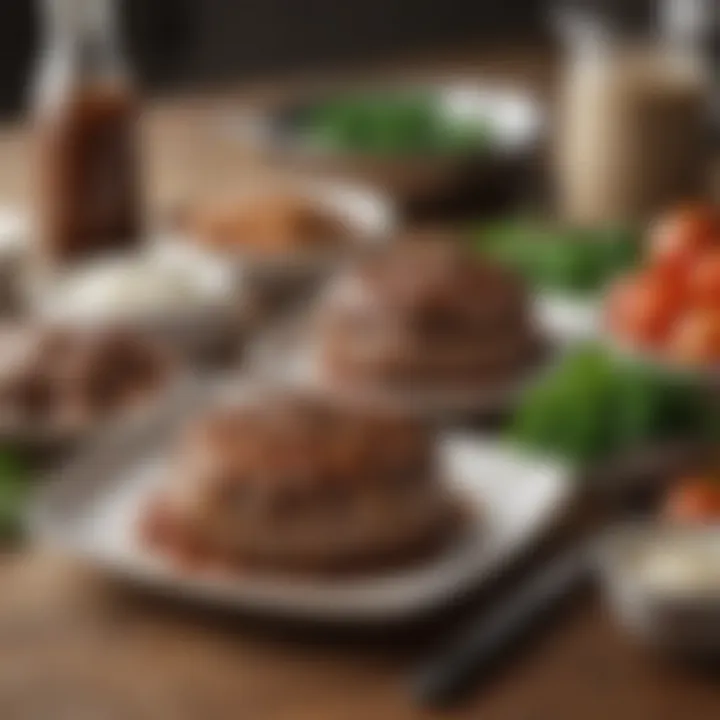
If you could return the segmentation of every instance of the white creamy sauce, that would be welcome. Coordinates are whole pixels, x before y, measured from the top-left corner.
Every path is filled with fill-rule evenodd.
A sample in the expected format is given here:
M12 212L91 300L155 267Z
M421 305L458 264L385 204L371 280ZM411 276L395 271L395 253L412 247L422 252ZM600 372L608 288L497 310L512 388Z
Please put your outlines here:
M109 260L86 266L67 275L44 296L43 307L49 316L70 319L118 318L179 310L227 302L233 291L233 279L231 273L224 267L203 257L185 257L179 254L154 252L135 257Z
M656 594L688 596L714 594L720 599L720 530L716 533L703 538L693 537L658 540L640 549L631 571L637 572L641 582L646 589Z

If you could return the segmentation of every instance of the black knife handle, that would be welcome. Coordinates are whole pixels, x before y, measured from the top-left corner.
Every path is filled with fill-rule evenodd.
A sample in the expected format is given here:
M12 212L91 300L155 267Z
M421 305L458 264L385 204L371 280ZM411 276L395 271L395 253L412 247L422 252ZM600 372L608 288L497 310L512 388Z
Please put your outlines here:
M491 664L525 634L540 619L559 602L584 585L592 577L592 566L589 546L583 546L572 550L553 560L534 575L511 597L506 598L463 631L461 636L445 651L421 667L412 678L413 693L423 704L444 705L460 697L483 671L491 669Z

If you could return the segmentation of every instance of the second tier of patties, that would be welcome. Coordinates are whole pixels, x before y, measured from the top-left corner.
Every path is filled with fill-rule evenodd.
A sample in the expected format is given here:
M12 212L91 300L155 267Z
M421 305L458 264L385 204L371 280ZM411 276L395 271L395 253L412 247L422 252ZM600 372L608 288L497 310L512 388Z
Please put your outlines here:
M527 294L520 279L510 272L483 262L450 242L425 242L405 245L367 260L335 281L321 303L319 314L319 339L322 364L332 376L351 382L386 381L393 383L458 384L489 385L514 378L537 357L541 346L532 323Z

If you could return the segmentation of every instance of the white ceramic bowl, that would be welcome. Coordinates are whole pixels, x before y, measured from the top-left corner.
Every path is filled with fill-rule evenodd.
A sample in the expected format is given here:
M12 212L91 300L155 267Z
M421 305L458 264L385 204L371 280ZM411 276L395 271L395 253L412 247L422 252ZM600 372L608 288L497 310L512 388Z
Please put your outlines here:
M601 542L597 554L598 564L609 604L623 627L643 642L667 649L707 653L720 653L720 526L706 527L667 526L656 523L640 523L613 529ZM691 559L695 547L702 546L706 552L709 544L713 560L709 565L703 564L702 573Z
M159 242L142 253L92 262L51 277L36 278L28 292L29 302L36 318L43 323L61 326L121 326L160 337L182 354L194 358L241 337L247 302L244 291L231 269L219 262L191 249Z
M237 197L238 201L251 203L253 199L288 194L305 199L312 205L337 218L347 230L347 238L340 239L337 246L317 251L301 251L277 254L254 251L251 245L245 249L241 245L225 250L204 249L201 238L179 232L168 236L169 240L183 244L232 264L245 282L256 283L281 283L286 280L321 275L333 269L339 261L354 253L382 245L391 239L399 227L399 219L393 203L386 194L361 185L328 179L290 175L280 178L251 183L246 182L233 190L229 197Z

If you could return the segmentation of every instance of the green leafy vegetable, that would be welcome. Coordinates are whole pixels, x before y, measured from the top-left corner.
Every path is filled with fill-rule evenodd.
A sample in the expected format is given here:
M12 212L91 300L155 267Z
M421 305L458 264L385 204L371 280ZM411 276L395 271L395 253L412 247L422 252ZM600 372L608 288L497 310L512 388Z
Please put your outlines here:
M488 120L456 118L447 113L436 96L430 92L408 92L401 93L376 93L345 97L321 103L307 110L299 119L299 129L310 143L323 148L371 154L392 155L425 154L431 155L460 154L485 150L491 143L491 128Z
M525 277L528 282L537 289L558 291L574 294L589 294L599 291L615 276L636 266L640 258L640 242L635 233L629 230L614 228L580 229L561 229L549 227L529 220L499 222L482 228L473 233L473 241L479 252L513 268Z
M611 357L599 348L587 345L566 357L560 365L527 394L511 425L511 436L521 444L580 463L595 461L621 454L635 447L674 439L716 437L720 416L707 392L690 378Z

